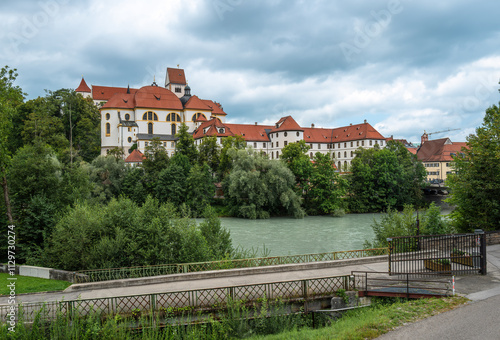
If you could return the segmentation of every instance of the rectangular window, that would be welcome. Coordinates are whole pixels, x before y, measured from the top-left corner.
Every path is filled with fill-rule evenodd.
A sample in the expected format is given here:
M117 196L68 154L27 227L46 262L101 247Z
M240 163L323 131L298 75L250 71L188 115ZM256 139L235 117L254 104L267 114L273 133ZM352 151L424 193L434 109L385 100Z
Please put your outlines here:
M279 147L279 141L276 142L276 147Z
M287 146L287 141L284 141L284 146Z
M357 141L357 146L359 146L359 141Z
M364 146L364 141L362 141L362 146Z
M263 143L263 148L266 148L266 143Z
M145 142L145 147L149 146L148 145L148 142Z
M318 144L318 149L321 149L321 144Z
M272 148L274 148L274 142L270 143L272 144L271 147Z
M369 143L370 146L372 146L372 140L370 140Z
M255 141L254 143L254 149L258 148L257 147L257 143Z
M128 132L131 132L131 128L129 126L128 128Z
M353 142L350 142L350 146L353 147Z

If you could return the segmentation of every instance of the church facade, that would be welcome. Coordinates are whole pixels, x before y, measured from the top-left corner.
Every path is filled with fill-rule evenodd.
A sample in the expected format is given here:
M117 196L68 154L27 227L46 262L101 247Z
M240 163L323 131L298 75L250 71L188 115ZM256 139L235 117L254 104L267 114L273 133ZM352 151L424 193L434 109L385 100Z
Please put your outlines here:
M282 149L290 143L304 140L310 147L309 155L311 159L316 152L329 153L335 156L337 168L349 166L354 156L355 150L360 147L370 148L376 145L384 147L387 140L367 122L338 128L301 127L291 116L283 117L273 125L245 124L236 124L226 123L226 115L221 104L211 100L201 99L195 95L191 95L191 90L186 81L184 70L179 68L167 68L165 86L158 86L155 82L151 85L139 89L101 86L88 86L83 78L76 92L93 99L96 104L100 106L101 118L101 154L106 154L108 150L119 147L124 151L125 157L129 155L129 150L135 145L142 154L154 138L159 139L170 156L175 152L176 136L180 124L185 123L195 139L195 143L199 146L204 136L216 136L220 144L225 137L238 135L242 136L249 146L268 155L272 159L278 159Z

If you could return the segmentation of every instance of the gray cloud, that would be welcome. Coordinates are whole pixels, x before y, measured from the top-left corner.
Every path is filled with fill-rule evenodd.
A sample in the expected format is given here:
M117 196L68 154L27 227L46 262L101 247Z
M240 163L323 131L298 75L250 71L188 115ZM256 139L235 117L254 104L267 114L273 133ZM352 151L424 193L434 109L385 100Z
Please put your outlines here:
M187 2L151 0L138 3L126 0L70 2L66 0L36 0L0 4L0 61L19 70L19 84L31 98L44 94L44 89L75 88L82 74L91 85L140 86L152 83L153 76L160 85L164 78L165 68L180 65L184 68L194 93L222 103L231 122L272 122L290 113L303 125L336 126L368 120L384 134L417 141L423 130L438 131L448 127L463 129L449 135L464 140L467 132L480 124L485 108L499 101L498 90L500 54L498 17L500 3L491 0L474 3L467 1L420 1L402 0L333 2L325 0L305 1L293 0L194 0Z

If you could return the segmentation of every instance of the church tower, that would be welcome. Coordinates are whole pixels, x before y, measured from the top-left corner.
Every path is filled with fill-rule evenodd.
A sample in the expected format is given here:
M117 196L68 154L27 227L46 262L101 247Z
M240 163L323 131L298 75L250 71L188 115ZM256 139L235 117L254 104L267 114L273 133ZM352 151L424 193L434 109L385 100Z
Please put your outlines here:
M171 91L179 98L183 97L185 94L185 89L187 84L185 74L183 69L177 68L167 68L165 83L165 88Z

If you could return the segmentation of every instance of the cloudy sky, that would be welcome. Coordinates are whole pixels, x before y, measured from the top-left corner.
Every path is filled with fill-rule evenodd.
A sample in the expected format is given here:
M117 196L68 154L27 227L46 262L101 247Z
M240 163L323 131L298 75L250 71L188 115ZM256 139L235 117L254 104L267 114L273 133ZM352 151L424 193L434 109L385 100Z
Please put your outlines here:
M360 123L366 119L384 135L419 142L422 132L452 131L431 135L431 139L449 137L454 141L462 141L481 124L485 109L499 102L500 56L500 2L496 0L473 1L465 0L369 0L334 1L330 0L106 0L84 0L76 2L65 0L8 1L0 2L0 63L19 70L18 82L30 99L45 95L45 89L76 88L83 74L88 84L139 87L151 84L155 76L157 84L164 84L166 66L184 68L193 94L220 102L228 114L228 123L274 123L282 116L291 115L303 126L334 127Z

